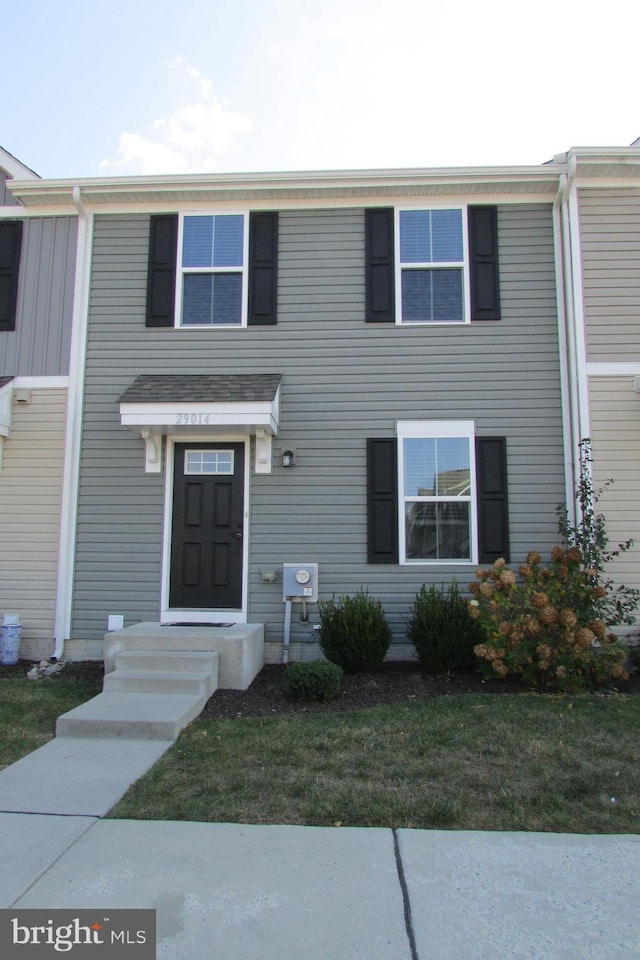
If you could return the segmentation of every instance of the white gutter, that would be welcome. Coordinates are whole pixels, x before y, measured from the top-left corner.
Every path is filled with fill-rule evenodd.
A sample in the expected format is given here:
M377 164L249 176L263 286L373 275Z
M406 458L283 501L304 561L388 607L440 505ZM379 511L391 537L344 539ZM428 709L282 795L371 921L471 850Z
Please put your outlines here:
M580 441L590 436L590 421L588 401L588 384L586 372L586 342L579 227L579 216L576 183L577 161L575 156L569 156L568 161L568 174L561 187L562 255L563 278L565 291L566 319L569 377L569 396L571 423L572 463L572 495L568 500L568 507L576 512L575 492L580 476L580 460L578 453Z
M561 207L567 186L567 174L561 174L556 198L552 209L553 223L554 251L558 324L558 339L561 393L565 486L565 502L568 511L570 523L575 523L575 474L574 455L577 448L575 444L574 409L572 394L571 362L569 356L569 344L572 340L567 315L573 316L570 306L567 288L567 280L563 259L563 232Z
M78 213L78 230L70 354L62 496L55 622L55 647L52 660L59 660L63 653L65 640L70 638L79 482L82 420L88 323L90 274L93 233L93 216L83 205L80 186L73 187L73 201Z
M378 196L421 196L425 190L433 189L439 193L467 191L480 196L490 193L512 193L514 185L518 185L517 195L523 192L543 196L556 192L557 168L553 165L498 167L418 168L402 169L283 172L239 174L200 174L128 177L88 178L78 181L59 179L35 181L22 180L12 183L12 193L23 205L51 209L72 204L72 192L80 182L84 206L125 205L134 202L179 204L209 200L237 202L241 199L255 204L261 200L287 200L339 198L370 198Z

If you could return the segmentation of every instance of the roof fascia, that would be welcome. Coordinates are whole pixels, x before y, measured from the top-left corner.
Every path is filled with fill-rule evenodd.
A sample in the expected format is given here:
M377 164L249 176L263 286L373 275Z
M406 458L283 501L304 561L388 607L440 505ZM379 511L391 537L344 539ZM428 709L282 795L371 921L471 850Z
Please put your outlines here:
M126 204L128 196L136 203L146 195L158 202L159 197L170 196L184 202L204 191L232 200L236 197L269 195L271 199L290 198L313 199L325 195L350 197L366 193L385 195L413 188L426 189L450 185L458 190L466 185L470 187L481 184L485 188L493 186L497 193L515 183L536 185L537 190L547 182L550 193L556 189L560 175L566 171L565 163L555 163L535 166L435 168L278 173L206 175L200 174L126 178L98 178L63 180L15 181L12 185L12 193L26 205L54 206L71 204L75 187L81 190L83 203L101 206L114 202Z
M599 148L589 147L574 147L567 153L567 162L575 170L575 183L578 188L638 189L640 185L640 149L636 147L603 147Z

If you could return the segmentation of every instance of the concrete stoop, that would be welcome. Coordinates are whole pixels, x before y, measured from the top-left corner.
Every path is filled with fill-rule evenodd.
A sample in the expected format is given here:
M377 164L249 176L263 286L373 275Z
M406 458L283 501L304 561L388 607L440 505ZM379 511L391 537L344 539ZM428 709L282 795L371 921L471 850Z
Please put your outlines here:
M102 694L57 718L56 737L91 738L112 738L144 740L175 740L183 728L200 714L208 699L218 687L246 689L264 664L263 625L237 624L227 627L182 627L145 623L107 634L105 638L105 676Z
M201 712L208 699L218 686L218 653L212 652L123 651L116 656L115 670L104 677L103 693L58 718L56 728L57 737L123 738L142 740L175 740L183 728Z
M116 657L123 651L181 652L185 654L191 652L217 652L220 658L218 686L222 689L246 689L264 665L264 624L242 624L197 626L193 625L163 625L152 622L142 622L123 629L105 634L104 642L105 673L109 674L115 669Z

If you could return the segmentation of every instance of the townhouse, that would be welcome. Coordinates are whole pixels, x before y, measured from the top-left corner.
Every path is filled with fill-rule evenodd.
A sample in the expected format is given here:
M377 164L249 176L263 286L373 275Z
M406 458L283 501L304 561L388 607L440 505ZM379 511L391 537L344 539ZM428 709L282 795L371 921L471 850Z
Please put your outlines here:
M546 554L557 540L556 505L572 500L576 449L589 407L580 309L597 277L598 256L591 266L580 166L564 155L543 166L249 175L205 175L45 181L16 172L10 189L25 224L65 222L69 231L66 288L74 293L57 320L67 330L59 389L68 391L63 441L56 445L66 477L61 513L55 638L38 655L99 656L107 624L258 624L263 629L267 659L280 660L285 642L293 660L317 656L317 600L366 588L383 602L394 631L394 656L407 655L403 624L422 583L469 582L477 565L505 556L517 565L531 548ZM309 581L288 581L288 563L305 569ZM7 584L3 606L20 607L22 597ZM0 375L19 375L4 358ZM298 595L291 612L284 600L291 590Z

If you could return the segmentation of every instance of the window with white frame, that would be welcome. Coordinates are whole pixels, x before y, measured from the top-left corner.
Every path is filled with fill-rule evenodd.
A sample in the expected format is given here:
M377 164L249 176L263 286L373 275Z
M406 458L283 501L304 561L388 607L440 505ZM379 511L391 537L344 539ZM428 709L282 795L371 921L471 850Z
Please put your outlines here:
M406 421L398 424L400 485L400 532L401 554L404 562L476 562L475 538L476 514L474 427L472 421Z
M396 280L400 309L396 312L400 322L404 324L463 323L469 322L468 240L465 209L461 208L403 209L397 211L397 244Z
M177 286L178 308L176 312L182 326L190 327L199 326L242 326L246 321L246 288L247 232L245 214L185 215L181 218L180 261L180 281Z

